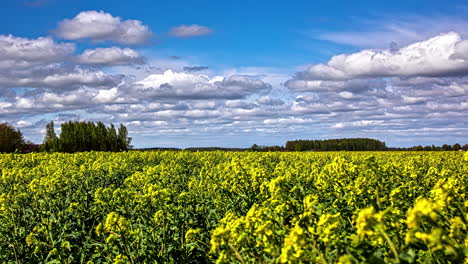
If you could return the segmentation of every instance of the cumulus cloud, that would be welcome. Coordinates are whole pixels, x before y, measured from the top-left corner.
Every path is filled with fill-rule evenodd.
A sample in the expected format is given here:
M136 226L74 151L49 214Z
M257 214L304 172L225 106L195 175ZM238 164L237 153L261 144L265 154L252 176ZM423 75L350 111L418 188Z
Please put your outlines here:
M444 131L455 137L468 131L466 116L468 109L468 43L458 33L448 33L401 47L394 46L384 50L364 50L351 54L336 55L327 63L313 65L291 77L285 69L248 67L216 71L205 66L195 66L187 59L155 59L143 65L143 57L134 49L115 47L89 49L74 57L75 45L67 43L59 43L49 38L29 39L0 35L0 114L2 118L24 129L27 136L38 134L36 127L45 125L44 115L55 116L55 120L78 119L105 120L116 123L122 122L129 126L130 132L149 138L156 135L167 137L172 136L185 139L204 136L212 138L223 136L268 135L273 144L279 144L298 135L311 135L315 138L362 136L385 137L389 130L403 138L410 134L443 136ZM74 36L75 39L87 38L97 41L111 41L124 44L120 39L125 35L114 31L127 22L102 12L93 12L98 19L94 21L101 33L107 30L108 34L100 35L88 27L89 32ZM75 18L63 21L70 24L87 19ZM91 11L79 14L86 17Z
M118 94L118 89L115 87L108 90L99 90L98 94L96 95L95 100L101 103L107 103L114 102L116 98L117 100Z
M460 34L454 32L443 34L396 49L378 50L364 50L351 54L343 54L335 56L325 64L315 64L296 74L285 84L294 93L306 93L297 97L290 107L290 115L306 115L329 114L329 127L337 130L338 135L349 133L369 133L373 135L382 135L391 131L403 136L408 129L429 129L456 124L466 124L466 118L462 117L468 101L468 62L465 57L466 41L461 38ZM449 125L442 120L452 120ZM466 125L461 125L461 130L465 129ZM423 135L429 132L417 132Z
M185 38L201 36L212 34L213 30L205 26L197 25L198 24L193 24L191 25L182 25L172 28L169 34L176 37L180 37Z
M455 46L455 51L453 55L452 54L452 59L458 59L466 61L468 61L468 40L458 42Z
M56 91L68 91L85 86L90 87L112 87L119 83L123 76L111 75L104 72L85 67L75 66L72 56L75 50L75 45L70 43L58 43L48 37L40 37L36 39L31 39L16 37L11 35L5 36L0 34L0 97L11 97L15 95L15 88L22 88L53 89ZM136 62L141 61L141 57L133 50L127 49L110 48L104 49L88 50L78 56L79 61L91 64L100 63L104 65L121 64L126 60ZM28 91L28 93L40 93L40 90Z
M10 35L0 35L0 69L24 68L40 64L62 61L71 55L75 50L75 45L70 43L58 43L48 37L40 37L36 39L32 39L17 37Z
M351 54L343 54L335 56L325 64L313 64L305 70L297 73L284 84L296 94L302 93L291 103L288 114L299 117L326 115L328 119L322 123L335 130L335 135L378 136L388 135L390 130L402 137L411 137L410 130L422 136L441 135L443 131L458 131L449 133L453 136L466 130L466 114L468 102L468 62L465 55L467 51L466 40L463 40L460 34L452 32L440 35L399 48L380 50L364 50ZM448 126L453 127L452 130L442 129Z
M372 127L381 125L385 122L382 120L360 120L362 121L347 122L343 122L337 123L331 126L333 128L338 128L357 127Z
M242 98L255 93L266 92L272 89L270 85L260 80L250 76L240 75L235 75L227 77L219 76L209 77L205 75L199 75L182 72L175 72L170 69L160 74L153 74L138 82L136 87L147 96L166 98L176 98L199 99L217 98L234 99Z
M80 64L99 65L106 65L110 66L117 65L142 64L144 62L143 58L139 53L132 49L128 48L124 48L124 49L116 47L112 47L108 48L104 48L88 49L81 54L76 57L75 61Z
M346 80L360 78L369 78L398 76L402 77L417 76L447 76L460 75L468 73L468 61L459 56L459 51L465 49L463 41L458 33L451 32L436 36L427 40L415 43L402 48L396 52L389 50L365 50L351 54L343 54L335 56L326 64L320 64L312 65L306 70L297 74L294 80Z
M258 104L272 106L278 106L286 104L281 99L271 98L270 96L266 95L267 96L262 96L260 97L256 100Z
M71 90L83 86L98 87L115 85L120 81L121 76L105 74L105 72L88 69L77 67L68 68L61 65L51 65L22 71L6 72L0 75L0 87L12 88L19 87L46 88L52 88L62 90Z
M95 41L110 41L122 44L131 45L147 43L153 34L148 27L138 20L123 20L119 17L115 17L108 13L101 11L83 11L73 18L64 20L59 23L57 29L54 30L54 33L61 38L70 40L89 39Z
M354 92L366 91L372 89L380 89L385 87L385 82L381 80L369 79L358 79L338 81L332 80L312 80L302 79L299 77L298 78L287 81L285 85L291 89L297 91L313 91L317 92L330 91L356 91ZM302 74L297 74L299 76Z

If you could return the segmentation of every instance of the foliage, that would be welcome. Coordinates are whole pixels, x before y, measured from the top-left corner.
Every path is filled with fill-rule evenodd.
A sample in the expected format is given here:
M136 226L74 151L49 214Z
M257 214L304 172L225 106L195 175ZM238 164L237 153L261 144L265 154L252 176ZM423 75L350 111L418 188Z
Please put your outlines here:
M306 151L310 150L319 151L339 151L343 150L352 151L379 151L386 150L386 146L385 143L378 140L367 138L344 138L342 139L313 140L302 140L288 141L286 144L286 150L291 151Z
M468 263L468 197L468 155L458 152L330 152L312 153L236 152L134 152L116 153L109 152L4 154L0 156L0 263Z
M56 136L53 122L48 123L46 127L46 134L43 146L43 150L47 151L56 152L54 151L73 153L73 152L92 151L119 151L131 149L131 138L129 138L127 128L121 124L117 132L113 124L107 127L101 122L78 122L69 121L61 125L61 133L59 137Z
M19 129L17 130L16 131L14 127L7 123L0 123L0 153L9 153L21 150L25 144L22 133L21 133Z

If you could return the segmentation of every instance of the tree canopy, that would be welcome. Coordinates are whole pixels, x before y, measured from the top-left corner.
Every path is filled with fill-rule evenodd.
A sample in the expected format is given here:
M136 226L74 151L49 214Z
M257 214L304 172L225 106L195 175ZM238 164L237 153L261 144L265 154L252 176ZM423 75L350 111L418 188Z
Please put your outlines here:
M344 138L342 139L313 140L302 140L288 141L286 144L286 150L291 151L309 151L313 150L320 151L339 151L343 150L352 151L372 151L385 150L386 146L384 142L378 140L367 138Z
M123 151L131 148L131 139L128 135L127 128L121 124L117 131L114 125L112 124L107 128L103 122L87 122L69 121L61 125L61 132L59 137L56 136L53 121L46 125L46 135L44 141L44 150L49 151L69 152L94 151Z
M9 153L14 152L21 149L25 144L22 133L21 133L19 129L16 129L11 125L7 123L0 123L0 153L3 152Z

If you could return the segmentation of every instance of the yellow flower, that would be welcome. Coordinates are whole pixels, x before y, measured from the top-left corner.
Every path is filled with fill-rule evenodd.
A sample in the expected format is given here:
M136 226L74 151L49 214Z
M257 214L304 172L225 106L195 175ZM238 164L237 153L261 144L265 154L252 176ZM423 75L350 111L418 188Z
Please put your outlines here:
M131 262L129 261L127 256L119 255L115 257L113 261L114 261L114 264L126 264Z
M330 214L325 214L321 215L318 223L317 224L317 232L321 240L326 243L337 238L337 234L335 231L337 228L339 224L339 219L340 213L337 213L332 215Z
M337 263L338 264L353 264L354 262L354 258L350 255L344 255L340 257Z
M304 230L300 226L296 225L291 230L288 236L285 238L283 247L279 259L281 263L288 263L293 262L301 257L304 253L303 249L306 243L304 235Z
M106 232L110 232L121 233L125 231L127 227L128 223L126 219L115 212L111 212L106 216L106 220L103 228Z
M28 246L31 246L36 240L35 235L32 231L27 237L26 235L26 242Z
M431 218L431 219L435 221L438 217L437 210L437 205L427 199L423 198L417 200L413 208L412 208L408 211L407 220L407 224L410 229L415 228L419 225L419 219L423 216L427 216Z
M357 234L362 238L366 236L372 236L376 234L376 233L372 228L381 221L382 221L383 216L383 212L377 213L375 213L375 210L373 206L369 207L361 210L358 215L356 221Z
M192 242L196 241L198 235L201 231L201 229L190 229L186 232L185 237L186 242Z

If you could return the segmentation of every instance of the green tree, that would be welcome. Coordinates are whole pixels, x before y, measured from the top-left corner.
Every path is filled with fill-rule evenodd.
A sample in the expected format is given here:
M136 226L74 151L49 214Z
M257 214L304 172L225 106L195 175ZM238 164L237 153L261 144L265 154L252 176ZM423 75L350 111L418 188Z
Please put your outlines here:
M457 143L453 145L453 150L457 151L461 150L461 145Z
M120 126L118 129L118 146L119 146L118 150L126 150L131 149L131 142L132 138L130 137L128 137L128 131L126 127L122 124L120 124Z
M415 151L422 151L425 149L420 145L416 146L415 145L412 149Z
M262 148L258 145L256 144L253 144L250 149L252 150L250 151L258 151Z
M442 148L444 151L448 151L452 150L452 146L447 144L443 144Z
M107 136L107 144L109 147L108 151L118 151L118 143L117 145L118 140L118 136L114 125L112 123L109 129L108 127Z
M59 149L58 143L59 144L57 136L54 129L54 122L52 121L46 125L46 133L43 144L42 148L46 151L58 151Z
M57 151L73 153L73 152L92 151L120 151L129 149L131 140L128 134L127 128L121 124L117 132L114 125L112 124L107 128L103 122L92 123L94 122L86 122L70 121L62 124L61 129L61 133L58 139L53 130L53 122L49 123L46 127L46 136L43 150L50 151Z
M25 144L23 136L19 129L14 130L16 129L14 127L7 123L1 123L0 126L0 153L3 152L9 153L14 152L21 149L24 145Z

